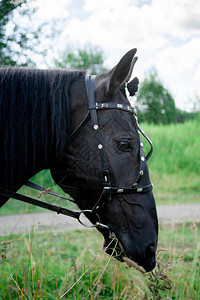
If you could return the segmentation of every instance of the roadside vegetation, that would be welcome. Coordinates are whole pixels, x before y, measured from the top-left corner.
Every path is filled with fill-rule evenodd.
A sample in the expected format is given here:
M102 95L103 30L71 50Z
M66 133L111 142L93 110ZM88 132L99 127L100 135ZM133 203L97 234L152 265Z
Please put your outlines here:
M200 267L199 262L200 248L198 227L195 223L191 224L186 223L181 226L169 226L160 229L159 248L163 250L157 255L159 263L153 273L149 273L143 274L132 268L125 268L125 263L121 263L107 255L101 250L103 242L102 238L96 230L70 231L63 233L48 232L48 233L38 233L36 228L25 235L1 237L0 252L0 299L4 300L11 299L32 299L36 300L43 299L47 300L54 299L131 299L199 299L200 295Z
M198 138L200 135L200 117L193 120L189 120L184 123L171 124L167 125L142 124L142 127L147 135L150 137L153 142L154 150L153 154L148 163L152 182L154 183L154 193L158 205L165 204L185 204L200 203L200 188L199 184L200 164L198 163L200 160L200 139Z

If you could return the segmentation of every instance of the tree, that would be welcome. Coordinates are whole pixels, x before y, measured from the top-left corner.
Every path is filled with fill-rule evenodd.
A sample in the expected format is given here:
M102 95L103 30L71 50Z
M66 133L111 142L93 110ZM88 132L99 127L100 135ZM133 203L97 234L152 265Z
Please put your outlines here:
M164 87L158 76L156 69L152 68L147 76L142 83L137 96L137 106L139 118L150 123L158 124L159 123L168 124L175 121L176 117L176 111L175 102L172 96L168 90Z
M27 2L25 1L27 0L13 0L15 1L9 0L1 0L0 3L0 65L9 65L13 66L17 65L17 62L20 51L24 46L25 48L26 40L26 36L18 33L18 25L14 24L12 32L12 34L7 35L7 26L11 21L13 17L13 12ZM16 43L19 44L19 47L16 47L12 44Z
M76 49L69 48L65 51L60 59L56 59L55 62L56 67L62 68L73 69L81 69L92 75L101 73L107 71L107 70L104 65L104 57L103 52L100 48L96 47L92 48L91 46L85 46L84 48L80 48Z
M46 38L47 36L46 32L43 28L45 24L41 24L39 25L35 24L32 18L37 10L34 0L0 0L0 65L3 66L7 65L12 66L20 65L21 66L35 66L35 62L33 60L33 56L38 54L44 57L46 53L46 49L41 49L41 40ZM25 21L23 26L21 20Z

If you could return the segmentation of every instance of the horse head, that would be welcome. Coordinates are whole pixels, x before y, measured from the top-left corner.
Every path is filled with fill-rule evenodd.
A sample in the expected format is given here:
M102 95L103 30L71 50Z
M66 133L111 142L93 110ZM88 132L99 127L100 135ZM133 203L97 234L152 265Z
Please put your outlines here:
M139 79L135 78L129 82L136 59L134 56L137 49L133 49L124 55L119 62L110 72L98 75L95 79L91 78L74 82L70 88L71 115L71 137L59 162L51 169L52 175L58 185L73 197L81 210L89 210L85 214L93 224L102 224L98 228L105 238L104 246L108 254L112 254L115 248L114 256L119 260L123 260L123 257L127 257L141 266L148 272L155 267L155 254L157 245L158 225L155 202L149 177L148 168L143 150L143 146L138 129L142 132L138 124L135 110L131 106L126 96L126 88L132 96L137 90ZM118 240L117 245L113 238L113 234Z

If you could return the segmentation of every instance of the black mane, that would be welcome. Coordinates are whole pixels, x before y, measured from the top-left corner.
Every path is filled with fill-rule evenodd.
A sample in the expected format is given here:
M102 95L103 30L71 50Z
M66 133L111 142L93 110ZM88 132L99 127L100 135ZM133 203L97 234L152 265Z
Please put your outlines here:
M21 175L25 172L27 167L31 164L32 168L36 168L38 158L43 162L44 169L51 151L58 155L62 152L68 138L70 127L70 109L69 92L70 84L83 76L83 73L73 71L71 72L63 70L43 70L19 68L2 68L0 71L0 156L0 171L6 174L0 174L0 176L9 182L9 178L14 178L16 183L16 176L20 176L15 170L21 170ZM7 180L3 177L8 176ZM8 169L13 171L8 172Z

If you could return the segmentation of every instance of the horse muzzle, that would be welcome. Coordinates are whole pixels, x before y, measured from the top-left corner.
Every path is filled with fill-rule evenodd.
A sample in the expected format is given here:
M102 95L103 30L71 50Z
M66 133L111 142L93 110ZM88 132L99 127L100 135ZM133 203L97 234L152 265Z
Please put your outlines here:
M104 235L104 239L105 239L103 248L107 254L112 255L113 257L121 262L126 262L127 266L136 268L138 270L143 273L152 271L154 268L156 264L156 243L154 242L150 242L145 245L145 241L142 246L140 246L135 243L132 246L132 240L127 240L122 237L121 239L119 234L118 238L113 231L108 230L108 232Z

